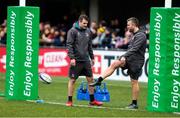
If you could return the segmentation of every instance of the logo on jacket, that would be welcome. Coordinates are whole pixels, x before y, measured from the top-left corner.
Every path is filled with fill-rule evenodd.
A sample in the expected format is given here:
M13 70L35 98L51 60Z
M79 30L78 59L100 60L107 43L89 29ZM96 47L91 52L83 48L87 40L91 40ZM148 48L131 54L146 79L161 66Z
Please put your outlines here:
M90 34L86 33L86 36L89 37L89 35Z

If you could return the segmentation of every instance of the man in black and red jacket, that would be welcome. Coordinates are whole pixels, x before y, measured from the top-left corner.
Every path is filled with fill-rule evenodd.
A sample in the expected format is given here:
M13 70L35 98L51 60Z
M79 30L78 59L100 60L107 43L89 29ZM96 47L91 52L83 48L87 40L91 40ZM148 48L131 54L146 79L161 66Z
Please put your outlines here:
M67 37L67 41L68 55L70 59L70 64L69 75L70 79L68 83L68 100L66 104L66 106L71 106L73 105L72 98L74 91L75 83L77 79L80 75L85 75L89 85L90 84L93 82L92 66L94 63L94 56L92 48L92 43L91 32L89 28L87 28L89 19L88 18L86 15L80 15L78 21L74 23L73 27L68 31ZM102 102L96 101L94 97L94 87L90 86L88 87L90 96L90 103L88 104L92 105L101 106L102 104Z

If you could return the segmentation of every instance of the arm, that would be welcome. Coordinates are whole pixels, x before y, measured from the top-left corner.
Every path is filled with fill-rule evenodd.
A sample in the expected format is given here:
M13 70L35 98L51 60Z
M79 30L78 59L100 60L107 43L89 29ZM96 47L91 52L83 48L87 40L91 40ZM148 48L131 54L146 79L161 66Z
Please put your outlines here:
M74 51L74 47L73 49L74 45L74 40L75 42L74 38L75 40L75 35L73 31L72 30L72 29L68 31L67 38L67 43L68 55L70 58L71 59L75 59Z
M146 37L143 33L143 35L141 34L137 34L136 38L135 36L133 47L128 50L123 56L124 57L128 57L133 54L134 54L134 52L138 51L142 45L144 45L146 41Z

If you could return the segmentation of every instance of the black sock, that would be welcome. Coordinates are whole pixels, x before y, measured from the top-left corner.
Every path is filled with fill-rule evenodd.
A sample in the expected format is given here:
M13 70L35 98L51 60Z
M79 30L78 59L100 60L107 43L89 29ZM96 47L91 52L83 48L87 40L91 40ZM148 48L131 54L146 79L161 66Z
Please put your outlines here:
M103 80L102 76L101 78L100 76L98 79L98 82L102 82Z
M68 96L68 101L72 101L72 96Z
M94 94L90 94L90 102L94 101Z
M138 105L137 104L137 100L132 100L132 104Z

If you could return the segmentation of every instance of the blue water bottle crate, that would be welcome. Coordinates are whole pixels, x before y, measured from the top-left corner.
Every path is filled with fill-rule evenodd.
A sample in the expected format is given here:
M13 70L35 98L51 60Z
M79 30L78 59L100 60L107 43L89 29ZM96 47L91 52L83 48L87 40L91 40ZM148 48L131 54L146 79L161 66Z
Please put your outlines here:
M110 100L110 95L106 85L106 83L102 83L101 86L95 86L95 88L94 95L96 100L104 102L109 102ZM77 100L88 100L91 98L89 98L88 83L83 81L82 81L78 89L77 90Z

